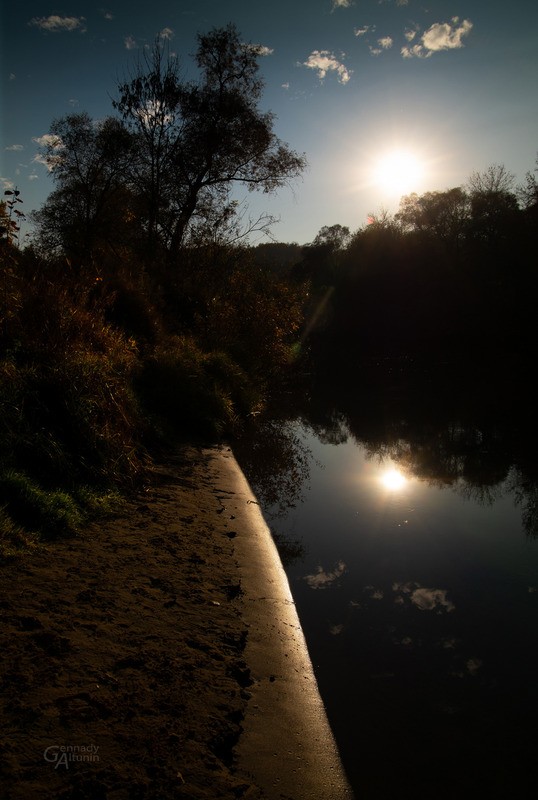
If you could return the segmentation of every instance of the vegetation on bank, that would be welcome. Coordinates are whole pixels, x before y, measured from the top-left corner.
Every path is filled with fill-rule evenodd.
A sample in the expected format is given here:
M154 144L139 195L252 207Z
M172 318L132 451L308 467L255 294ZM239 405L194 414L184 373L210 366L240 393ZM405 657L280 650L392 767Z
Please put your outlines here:
M9 190L0 206L0 253L2 316L0 324L0 534L5 553L32 542L76 531L89 515L110 506L116 496L140 482L154 452L177 438L231 436L248 417L259 413L271 388L282 380L290 366L301 323L305 287L287 282L257 265L243 242L246 232L270 220L246 221L230 195L235 182L270 193L300 173L305 161L274 136L272 115L258 110L262 84L258 76L258 49L244 44L231 25L199 37L196 59L198 81L182 81L177 63L156 43L151 55L120 88L116 107L121 116L95 123L84 113L53 122L44 154L57 187L34 218L35 232L31 245L21 249L18 240L23 205L19 190Z
M472 177L466 187L403 197L397 215L379 214L354 233L341 225L325 226L310 245L271 243L248 245L248 233L269 226L271 219L250 220L232 197L235 183L270 193L300 175L306 161L274 136L272 115L257 108L263 87L258 72L259 47L244 44L232 25L199 37L196 58L197 80L185 80L160 43L118 88L117 115L95 123L83 112L54 121L42 154L57 186L35 216L32 243L22 249L18 241L23 201L17 189L8 191L0 209L0 297L0 540L4 553L77 530L89 516L112 508L123 492L137 485L158 449L179 438L232 436L263 410L269 396L278 392L297 367L354 372L361 362L388 358L434 361L501 354L518 358L532 353L538 281L535 265L538 231L538 188L534 172L519 190L506 170L498 165Z
M188 298L169 289L163 298L145 274L97 278L86 270L75 270L64 261L44 260L31 249L21 251L5 240L2 247L3 315L0 333L0 460L0 525L5 543L28 542L27 531L37 531L46 538L77 530L90 513L108 506L115 495L136 486L155 452L179 439L203 438L212 440L236 434L245 420L263 410L268 393L283 382L290 370L302 318L305 287L287 284L256 267L248 250L223 246L197 256L215 273L191 288ZM188 304L189 316L178 311Z

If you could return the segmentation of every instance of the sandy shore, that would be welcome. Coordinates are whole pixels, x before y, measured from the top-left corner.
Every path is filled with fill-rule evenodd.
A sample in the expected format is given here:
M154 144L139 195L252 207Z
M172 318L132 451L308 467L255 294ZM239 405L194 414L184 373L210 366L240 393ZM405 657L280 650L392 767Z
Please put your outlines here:
M149 485L115 517L89 527L80 536L55 543L0 568L2 628L1 677L0 797L4 800L86 799L97 800L258 798L262 800L339 800L351 797L323 711L287 585L253 496L228 448L187 449L154 469Z

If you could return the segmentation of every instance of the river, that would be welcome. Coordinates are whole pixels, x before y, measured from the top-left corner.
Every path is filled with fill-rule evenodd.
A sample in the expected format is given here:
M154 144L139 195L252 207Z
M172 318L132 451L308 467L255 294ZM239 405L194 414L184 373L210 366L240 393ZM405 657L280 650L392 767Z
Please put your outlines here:
M520 384L479 379L472 370L462 379L449 372L440 376L406 375L383 367L344 387L328 381L308 389L288 412L263 422L237 449L238 458L258 498L281 553L326 709L351 783L359 800L426 796L451 799L534 796L537 784L538 704L538 485L535 404Z

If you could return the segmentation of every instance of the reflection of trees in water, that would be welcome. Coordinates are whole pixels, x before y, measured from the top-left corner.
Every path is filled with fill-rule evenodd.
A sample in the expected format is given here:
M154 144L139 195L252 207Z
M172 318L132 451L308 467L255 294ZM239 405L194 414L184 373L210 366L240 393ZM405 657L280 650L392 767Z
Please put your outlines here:
M503 485L491 486L489 485L471 484L461 480L455 487L458 493L464 498L472 501L480 505L487 506L491 506L506 493L506 489Z
M282 515L290 508L303 501L303 493L308 484L310 473L310 450L297 434L296 426L290 421L274 420L260 423L254 438L238 442L234 449L239 462L263 508L270 512L271 517Z
M334 382L322 387L318 397L311 405L306 416L314 431L322 430L324 441L338 443L345 432L365 449L368 457L395 461L403 472L440 488L451 487L464 497L481 504L491 504L503 494L511 493L522 512L522 522L526 533L538 536L538 479L534 456L534 447L536 426L534 405L524 385L511 385L512 391L500 396L498 374L493 388L483 379L450 375L440 381L398 377L362 382L354 388L347 385L339 391Z
M314 418L310 417L307 421L309 426L322 444L335 445L343 444L347 441L349 434L346 417L342 413L330 408L322 418Z
M474 427L468 430L458 426L458 437L453 436L453 425L430 431L429 437L425 437L423 432L413 439L413 430L408 430L408 441L398 440L392 443L367 441L368 454L380 454L384 459L389 458L399 465L402 471L440 488L450 486L463 497L482 505L490 505L507 493L513 494L516 504L522 508L522 524L529 535L538 536L538 481L513 465L516 452L509 449L509 441L500 434L492 439ZM365 444L364 440L356 437L357 442Z
M276 545L283 565L286 567L290 566L293 562L305 560L306 552L304 545L300 540L290 538L282 534L271 526L271 533Z
M255 436L240 440L234 447L235 454L250 484L270 522L274 523L291 508L303 501L305 492L309 484L311 451L297 434L297 426L290 421L274 420L262 422L256 428ZM284 566L289 566L293 561L304 559L305 553L303 542L281 534L275 525L271 524L270 529Z
M260 423L255 436L237 444L236 454L262 506L275 519L302 500L309 481L311 452L298 434L299 425L289 420L293 417L308 426L323 444L341 445L351 438L365 448L368 458L394 461L404 474L411 475L439 488L451 488L465 498L489 506L502 495L511 494L522 513L522 524L529 535L538 536L538 469L535 457L536 428L535 405L527 384L505 380L494 374L494 387L482 377L446 375L433 377L386 374L366 377L361 373L355 385L327 379L299 397L294 409L287 408L285 419Z
M534 537L538 537L538 481L530 478L517 469L514 469L509 480L510 488L514 495L516 505L521 507L522 511L522 520L524 528L527 534Z

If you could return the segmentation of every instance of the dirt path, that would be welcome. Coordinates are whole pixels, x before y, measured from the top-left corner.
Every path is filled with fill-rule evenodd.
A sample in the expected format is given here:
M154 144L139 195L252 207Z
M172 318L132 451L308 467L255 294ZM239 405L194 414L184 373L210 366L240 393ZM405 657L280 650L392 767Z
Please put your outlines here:
M262 791L234 773L233 754L248 700L249 672L243 656L247 632L241 617L241 589L233 542L235 533L218 480L218 467L210 452L188 448L177 458L155 468L152 483L113 518L87 528L80 537L56 542L28 556L0 567L1 667L0 797L4 800L76 800L136 800L140 798L210 800L263 797Z

